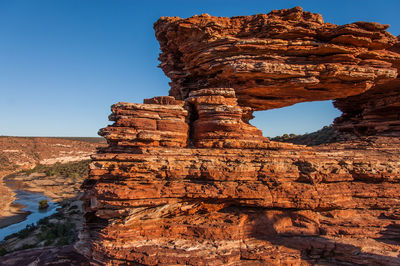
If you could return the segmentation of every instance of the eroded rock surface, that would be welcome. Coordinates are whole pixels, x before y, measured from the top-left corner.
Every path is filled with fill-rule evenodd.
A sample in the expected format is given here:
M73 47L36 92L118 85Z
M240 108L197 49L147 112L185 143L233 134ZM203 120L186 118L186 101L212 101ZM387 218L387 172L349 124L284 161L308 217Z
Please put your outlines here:
M87 258L86 258L76 251L76 250L73 246L69 245L70 246L53 247L39 248L19 251L0 257L0 266L23 265L53 265L86 266L90 264Z
M190 107L192 116L191 133L191 137L196 147L209 148L250 148L265 147L264 142L268 142L268 139L263 137L261 130L249 124L249 120L253 117L251 108L242 108L238 106L234 90L230 88L218 88L214 89L204 89L191 92L186 101Z
M76 247L94 264L119 265L133 264L158 265L281 265L336 264L400 265L400 141L397 134L399 122L397 101L398 39L385 31L388 26L376 23L360 22L339 26L323 22L321 16L295 8L247 17L219 18L203 15L186 19L162 18L155 24L156 34L161 44L161 67L171 79L171 96L157 97L145 100L143 104L120 103L113 105L110 120L115 123L100 131L110 144L94 155L89 177L83 184L85 191L85 228ZM269 141L260 131L249 123L253 110L277 108L299 102L337 98L335 105L345 113L335 124L344 131L358 134L358 138L351 141L312 147Z
M335 126L338 130L360 136L367 135L379 135L400 137L400 79L395 80L381 85L376 86L372 89L360 95L350 97L342 99L337 99L334 103L335 106L343 112L342 116L335 120Z
M180 123L188 123L186 127L180 125L180 138L188 143L171 141L170 135L157 134L157 140L141 138L141 132L147 132L147 128L137 129L129 138L129 142L115 142L115 136L104 134L111 145L93 156L90 177L85 181L86 229L81 236L80 249L97 264L139 263L149 265L189 264L193 265L252 264L307 264L320 263L399 264L400 244L398 237L400 230L400 164L399 157L400 139L390 137L378 137L343 143L309 147L269 141L243 119L243 113L234 108L236 103L234 89L211 89L197 90L184 102L176 101L166 104L152 100L146 100L147 104L118 104L113 106L111 118L116 122L100 132L119 132L121 123L141 117L150 117L159 122L157 112L165 117L163 123L167 129L175 123L178 109ZM200 113L189 120L185 109ZM129 105L130 115L116 116L126 110ZM215 132L212 138L202 136L210 132ZM169 109L172 115L165 115ZM242 145L250 139L249 145Z
M400 59L400 55L389 49L398 43L397 38L386 31L389 26L370 22L357 22L340 26L324 22L321 15L303 11L299 6L292 9L276 10L269 13L228 18L205 15L196 16L185 19L174 17L163 17L155 23L154 28L161 47L160 65L164 72L172 80L170 94L179 99L185 99L191 91L202 88L217 87L234 87L240 105L262 110L282 107L301 102L337 99L359 94L369 89L375 84L379 84L397 78Z

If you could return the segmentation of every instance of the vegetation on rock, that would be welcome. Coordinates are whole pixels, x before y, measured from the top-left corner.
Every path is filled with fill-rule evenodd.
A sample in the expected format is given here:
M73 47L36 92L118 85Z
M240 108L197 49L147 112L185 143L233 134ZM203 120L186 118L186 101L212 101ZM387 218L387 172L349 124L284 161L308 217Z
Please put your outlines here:
M313 146L330 143L334 143L343 140L343 136L342 138L333 127L332 125L328 125L330 126L325 126L321 129L315 132L310 133L306 133L302 135L290 134L286 134L272 138L270 139L273 141L285 142L290 143L301 145Z
M0 154L0 170L10 170L12 171L18 168L18 166L14 164L4 155Z
M48 176L62 176L68 178L76 179L80 179L88 175L89 167L90 160L82 160L84 161L72 162L63 164L59 163L52 165L43 165L39 164L32 169L22 171L28 175L34 173L44 173Z
M57 213L39 220L36 225L34 224L27 225L23 230L5 237L4 241L0 243L0 256L1 256L14 251L40 247L53 246L61 246L70 244L77 240L78 234L78 230L77 228L81 222L82 213L75 204L73 200L67 200L61 203L61 208Z
M24 239L24 238L28 237L29 234L35 230L36 226L33 224L27 224L26 227L18 232L12 234L5 237L4 240L6 240L14 238Z

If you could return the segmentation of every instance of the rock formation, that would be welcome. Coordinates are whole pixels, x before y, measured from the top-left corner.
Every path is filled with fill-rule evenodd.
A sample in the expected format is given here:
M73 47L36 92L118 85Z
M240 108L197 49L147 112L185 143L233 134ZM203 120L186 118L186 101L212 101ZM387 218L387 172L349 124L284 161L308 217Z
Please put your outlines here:
M342 99L337 99L334 103L335 106L343 112L343 115L335 120L335 127L342 132L346 132L360 136L367 135L379 135L400 137L400 79L395 80L381 85L376 86L362 94Z
M172 81L170 94L178 99L185 99L192 90L214 87L234 87L240 105L251 107L257 110L264 110L283 107L301 102L337 99L359 94L369 89L372 85L396 78L400 60L400 55L388 49L398 42L397 38L385 31L390 26L367 22L358 22L340 26L323 22L321 15L303 11L298 8L275 11L265 14L227 18L202 15L184 19L173 17L163 17L155 23L155 32L161 48L161 68Z
M86 258L76 251L76 249L71 245L66 246L56 247L33 248L35 249L22 250L15 253L8 254L0 258L0 266L21 265L65 265L82 266L86 266L90 263Z
M83 183L86 225L77 247L93 264L122 265L130 264L139 265L279 265L336 264L400 265L400 158L398 87L397 77L400 55L396 50L398 39L385 31L389 26L376 23L359 22L341 26L324 23L321 16L296 8L246 17L220 18L203 15L186 19L162 17L154 26L161 45L161 67L172 80L170 95L145 100L143 104L119 103L112 106L111 125L99 131L110 144L94 155L89 178ZM337 99L335 105L345 113L336 122L339 129L357 134L362 138L351 141L311 147L268 141L258 129L249 124L253 111L282 107L298 102Z

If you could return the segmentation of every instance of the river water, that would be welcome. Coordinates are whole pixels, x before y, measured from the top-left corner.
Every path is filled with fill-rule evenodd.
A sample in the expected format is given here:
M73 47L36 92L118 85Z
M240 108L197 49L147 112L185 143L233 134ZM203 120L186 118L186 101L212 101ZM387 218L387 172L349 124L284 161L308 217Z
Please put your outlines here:
M9 235L17 232L27 227L25 225L35 224L41 219L45 217L49 216L55 213L57 208L59 207L58 203L52 202L51 199L41 193L35 193L27 191L21 190L14 190L17 199L12 203L25 206L20 210L30 212L24 221L10 225L6 227L0 229L0 241L2 241L5 237ZM48 200L49 207L44 210L39 210L38 205L39 201L44 200Z

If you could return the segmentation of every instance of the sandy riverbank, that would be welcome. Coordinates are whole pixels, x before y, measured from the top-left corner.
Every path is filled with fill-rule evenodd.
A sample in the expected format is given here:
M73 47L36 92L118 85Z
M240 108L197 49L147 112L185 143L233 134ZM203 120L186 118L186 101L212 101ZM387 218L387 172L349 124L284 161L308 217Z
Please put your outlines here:
M2 219L5 217L12 216L16 214L20 208L19 207L12 204L15 200L15 194L12 189L6 186L6 185L3 179L12 173L11 171L0 171L0 219Z
M35 193L41 193L46 196L52 199L52 201L59 202L65 199L74 198L80 190L80 186L84 179L80 179L74 180L73 178L58 176L47 176L42 173L35 173L29 174L21 173L17 173L6 177L8 183L13 189L18 190L22 190Z
M22 172L16 173L8 172L1 175L0 192L0 204L1 208L0 219L0 229L10 225L24 221L30 213L21 210L24 206L13 203L16 199L16 196L13 190L21 190L36 193L41 193L56 202L60 202L66 199L76 198L80 190L81 179L75 179L70 177L52 176L47 176L42 173L38 173L26 174Z
M104 146L105 142L103 138L57 138L35 137L20 137L0 136L0 218L16 215L19 209L10 204L16 200L14 191L7 187L2 179L11 174L24 169L30 169L39 164L53 164L57 162L65 163L75 161L87 160L95 152L97 147ZM60 191L65 194L62 189L52 190L49 185L44 188L39 188L40 184L36 183L37 189L33 185L30 191L40 192L44 191L52 198L57 197L62 198L59 194Z
M24 211L20 210L24 207L18 204L12 204L16 199L16 195L13 190L6 185L5 178L14 173L10 171L1 171L0 174L0 229L11 225L17 223L24 221L30 213L29 211Z
M32 212L26 211L20 211L14 215L2 217L0 219L0 229L11 225L14 224L19 223L25 220L26 220L27 216Z

